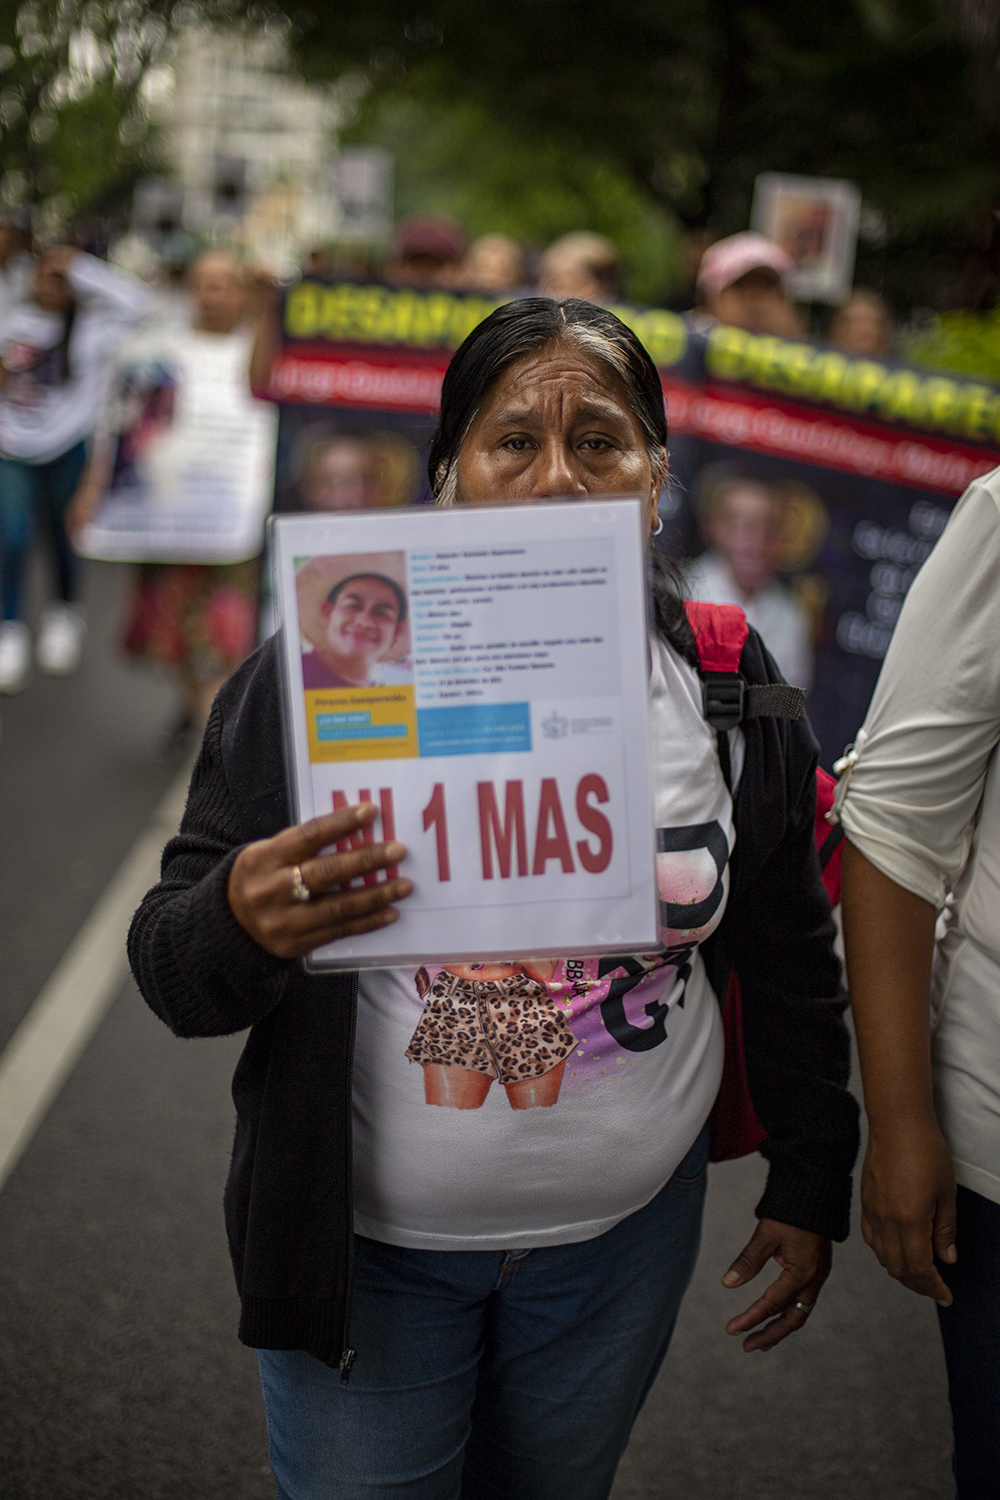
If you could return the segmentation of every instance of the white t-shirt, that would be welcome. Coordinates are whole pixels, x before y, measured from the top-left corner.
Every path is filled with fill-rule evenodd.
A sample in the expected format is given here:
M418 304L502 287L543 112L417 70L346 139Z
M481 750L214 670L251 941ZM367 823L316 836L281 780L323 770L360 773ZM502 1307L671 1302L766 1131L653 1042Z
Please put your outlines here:
M508 1249L577 1242L597 1236L649 1202L668 1180L703 1128L718 1092L724 1052L720 1012L696 947L722 920L729 889L728 863L734 843L732 801L720 771L715 734L704 720L698 675L663 644L653 654L650 689L655 762L661 938L668 951L624 960L588 958L364 972L360 977L354 1084L355 1227L359 1233L394 1245L441 1250ZM733 731L729 743L736 777L742 768L743 734Z
M79 253L70 264L66 275L77 303L68 352L68 379L52 384L52 372L47 371L46 357L62 339L66 319L29 301L8 311L0 324L0 356L9 373L0 394L0 453L34 463L49 462L92 434L105 398L112 355L127 331L141 321L153 304L152 292L139 280L89 255Z
M810 622L805 610L788 588L778 580L774 580L751 597L746 598L736 584L724 558L712 551L703 554L685 567L685 579L691 599L737 606L743 609L749 623L757 630L786 680L791 684L807 691L812 685L813 663Z
M1000 762L996 753L1000 724L1000 468L969 488L907 595L857 747L857 761L849 771L841 816L849 839L890 879L944 911L935 958L931 993L933 1069L938 1117L953 1154L957 1181L993 1201L1000 1202Z

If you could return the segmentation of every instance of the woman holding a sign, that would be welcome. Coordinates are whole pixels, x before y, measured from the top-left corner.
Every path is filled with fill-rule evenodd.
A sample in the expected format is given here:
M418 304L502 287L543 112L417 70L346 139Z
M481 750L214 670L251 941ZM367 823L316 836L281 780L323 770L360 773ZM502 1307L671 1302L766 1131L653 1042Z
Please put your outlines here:
M178 682L180 703L168 743L180 748L201 728L221 681L247 656L254 643L264 519L270 501L276 417L271 405L252 396L247 377L254 334L249 325L250 287L245 270L231 252L209 251L195 259L187 276L193 313L188 327L154 327L122 352L103 429L71 509L70 522L84 555L138 561L121 642L127 654L167 669Z
M243 1305L241 1338L258 1349L278 1495L286 1500L411 1496L416 1500L606 1500L636 1415L663 1359L697 1254L713 1108L723 1074L722 1002L734 969L742 987L746 1069L771 1171L754 1232L723 1280L741 1288L775 1258L782 1272L727 1328L749 1351L770 1348L805 1324L830 1269L830 1240L845 1237L857 1127L830 914L813 847L816 748L804 722L776 716L778 675L755 635L742 626L740 672L773 706L761 716L706 717L695 638L668 566L655 558L649 705L653 745L660 947L650 953L448 962L335 974L303 970L299 958L394 923L413 888L385 794L379 792L384 842L374 842L372 793L298 827L290 824L276 641L268 642L223 688L210 717L182 828L132 926L131 962L147 1001L179 1035L215 1035L252 1027L235 1083L239 1129L227 1195L227 1224ZM498 309L471 334L448 367L429 476L441 506L641 495L651 531L666 469L666 422L658 373L636 337L610 313L588 303L528 299ZM583 862L600 872L612 853L606 788L598 775L582 778L568 813L553 779L543 784L537 819L525 819L520 782L479 787L483 863L513 878ZM320 734L370 736L380 728L348 689L306 689ZM423 815L445 858L443 786ZM566 590L548 595L553 625L568 608ZM564 734L557 712L542 733Z

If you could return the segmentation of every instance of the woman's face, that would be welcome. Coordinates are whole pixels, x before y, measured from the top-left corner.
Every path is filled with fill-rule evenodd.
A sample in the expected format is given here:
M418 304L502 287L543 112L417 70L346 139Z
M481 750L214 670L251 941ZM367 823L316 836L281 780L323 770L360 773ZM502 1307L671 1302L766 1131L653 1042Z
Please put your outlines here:
M731 486L720 500L716 513L706 519L703 528L710 545L726 559L737 585L747 593L752 594L772 581L780 566L781 514L777 497L768 487L749 480Z
M332 605L328 601L323 607L327 622L325 643L329 653L338 658L373 664L381 660L395 643L399 625L400 603L395 590L387 583L375 577L359 577L350 580L342 587Z
M247 286L238 264L230 254L221 252L210 252L201 256L194 264L190 273L190 283L195 305L195 325L201 330L213 333L228 334L238 326L247 313Z
M457 459L457 501L466 504L493 502L523 503L545 497L638 494L647 501L653 526L662 476L654 471L643 429L632 409L624 387L598 358L570 343L558 339L513 363L490 390L463 443Z
M300 484L302 499L307 509L320 512L331 512L370 508L375 502L371 455L361 442L346 438L331 441L316 454Z

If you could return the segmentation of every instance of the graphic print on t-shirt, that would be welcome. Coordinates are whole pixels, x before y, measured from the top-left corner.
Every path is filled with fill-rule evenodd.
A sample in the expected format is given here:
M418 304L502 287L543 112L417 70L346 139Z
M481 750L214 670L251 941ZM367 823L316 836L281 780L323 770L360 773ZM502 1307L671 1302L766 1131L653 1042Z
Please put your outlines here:
M720 1010L698 947L724 920L736 834L730 792L721 773L716 736L704 718L700 680L693 668L664 646L651 655L650 716L656 768L655 802L649 830L660 900L658 952L521 959L516 951L508 960L362 972L360 979L353 1088L355 1224L358 1233L396 1245L435 1250L505 1250L581 1241L605 1232L660 1191L702 1130L718 1091L724 1048ZM734 786L739 784L745 750L738 730L729 737Z
M660 1046L666 1039L670 1008L683 1006L693 950L718 926L724 903L729 844L718 822L657 830L657 862L662 952L648 955L560 959L535 959L420 967L413 976L414 992L423 1009L405 1056L423 1069L425 1103L458 1109L481 1109L494 1082L504 1090L512 1109L552 1107L566 1091L609 1076L636 1055Z

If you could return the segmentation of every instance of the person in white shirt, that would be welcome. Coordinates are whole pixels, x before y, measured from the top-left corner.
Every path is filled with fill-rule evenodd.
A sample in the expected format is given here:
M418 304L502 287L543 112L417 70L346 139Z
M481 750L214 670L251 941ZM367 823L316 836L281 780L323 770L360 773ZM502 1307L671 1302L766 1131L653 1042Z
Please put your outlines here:
M812 683L813 659L809 616L790 590L777 576L780 558L782 502L771 486L721 465L706 472L701 481L698 508L700 527L710 549L685 567L685 579L692 599L739 606L762 637L787 682L808 691Z
M996 1459L1000 1446L1000 1023L1000 583L1000 468L970 486L906 598L862 732L842 764L841 815L848 841L844 862L843 910L849 976L870 1132L862 1185L864 1235L889 1273L915 1292L936 1299L945 1349L955 1436L955 1472L959 1500L976 1500L997 1494Z
M187 319L183 326L157 322L124 350L112 373L112 385L127 383L128 366L152 364L160 369L164 385L149 404L154 413L144 434L112 432L103 413L90 460L69 514L70 530L79 533L124 466L132 467L155 494L180 494L198 485L206 509L220 507L225 481L237 480L262 502L258 519L259 534L250 556L227 564L202 561L140 564L131 590L121 642L126 653L170 671L179 687L178 715L168 737L170 746L179 751L203 725L218 688L255 645L263 525L272 494L276 412L271 403L253 397L248 376L254 333L249 317L251 287L244 267L231 252L207 251L192 263L188 278Z
M60 246L43 253L35 266L30 300L8 311L0 323L0 589L2 609L0 628L0 691L10 693L25 687L30 659L30 634L25 620L24 579L26 561L39 513L44 513L54 555L57 599L44 611L36 655L41 670L65 676L79 665L85 622L76 601L77 570L64 519L85 463L86 443L96 423L111 358L124 333L142 319L152 304L151 294L140 281L71 246Z

